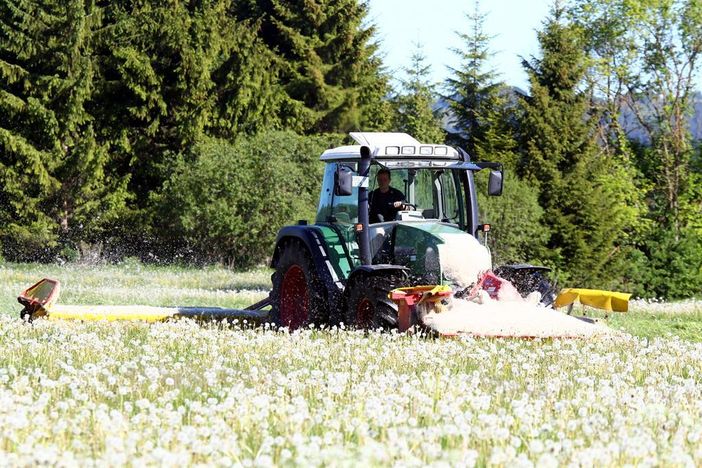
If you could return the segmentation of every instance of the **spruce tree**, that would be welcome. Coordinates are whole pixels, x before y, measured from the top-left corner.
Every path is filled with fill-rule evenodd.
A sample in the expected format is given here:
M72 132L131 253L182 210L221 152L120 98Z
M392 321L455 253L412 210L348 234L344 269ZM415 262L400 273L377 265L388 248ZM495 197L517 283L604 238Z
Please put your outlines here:
M364 128L377 129L388 123L388 107L385 100L390 89L380 61L376 54L377 46L373 41L374 27L366 24L368 5L357 0L250 0L236 5L239 17L261 22L260 37L269 48L275 51L282 69L280 79L287 95L280 112L284 127L303 133L342 132Z
M366 58L363 62L363 66L359 74L358 84L356 86L358 93L357 101L359 114L357 128L366 131L386 131L392 124L394 117L394 110L389 98L392 91L389 77L384 67L381 59L377 54L378 45L374 43L366 47L363 52ZM341 128L337 131L345 131L346 129Z
M17 0L0 3L0 105L5 116L0 127L0 160L2 184L0 190L1 231L5 245L5 253L12 258L35 259L51 254L58 241L97 240L105 226L122 206L126 195L122 179L110 177L107 148L96 139L92 116L88 111L93 89L95 64L92 52L92 40L101 20L101 10L89 1Z
M515 154L516 144L511 126L514 109L510 108L509 89L499 80L496 72L489 67L489 60L492 55L489 45L491 38L484 30L484 25L487 15L480 11L480 3L476 0L473 12L466 15L469 23L469 32L458 34L464 44L464 48L454 50L460 60L459 68L451 69L452 75L445 83L448 94L444 97L449 103L449 109L451 117L448 141L467 150L474 159L490 159L500 161L513 168L516 158Z
M430 143L442 143L446 135L441 127L441 120L433 108L436 101L436 95L434 91L434 86L429 80L430 66L425 64L426 58L422 52L421 47L418 43L417 47L411 58L411 66L404 70L407 78L401 81L402 91L393 98L395 125L396 130L410 134L420 141Z
M523 62L529 76L531 96L524 100L523 141L524 155L520 169L524 177L540 188L539 202L545 211L544 221L550 232L548 244L552 262L566 277L583 286L604 286L608 283L607 273L626 239L626 235L631 226L633 208L627 205L628 193L620 191L620 173L608 158L604 157L597 144L597 120L589 117L588 92L580 89L583 83L587 62L579 29L566 23L562 6L556 2L538 37L543 57Z
M510 91L489 66L490 52L490 36L483 30L487 14L481 13L479 1L475 3L473 12L467 15L469 28L467 33L458 33L465 47L455 51L461 60L460 67L452 70L453 76L446 81L448 95L444 97L449 103L450 127L448 141L467 150L473 160L495 161L503 163L506 174L505 187L501 197L487 197L487 176L481 172L476 177L479 193L480 221L494 225L489 238L495 264L528 262L537 263L544 259L543 250L547 235L541 223L542 211L537 202L537 191L533 185L523 181L516 175L517 159L516 122L518 109L509 98ZM514 214L514 207L520 207L518 214Z

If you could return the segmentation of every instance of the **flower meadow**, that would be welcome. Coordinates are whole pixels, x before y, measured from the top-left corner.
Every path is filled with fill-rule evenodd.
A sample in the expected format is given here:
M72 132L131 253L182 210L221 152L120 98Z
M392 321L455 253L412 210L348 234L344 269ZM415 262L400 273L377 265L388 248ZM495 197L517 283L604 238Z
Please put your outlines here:
M30 325L7 315L0 315L0 459L3 465L58 464L133 465L192 464L258 466L291 465L454 465L554 466L560 464L591 466L628 464L694 466L702 464L702 344L673 339L651 339L621 336L595 340L541 340L439 339L339 330L305 330L293 333L199 324L186 320L151 325L136 323L93 323L38 321Z
M154 324L50 321L21 322L11 296L38 278L33 267L0 268L0 306L0 466L93 465L324 466L525 466L702 465L702 342L679 338L671 332L639 337L636 328L617 327L630 332L589 339L437 339L391 333L309 329L293 332L181 321ZM100 299L113 303L132 301L160 305L181 301L213 300L225 306L260 296L267 272L240 277L221 271L165 272L130 269L52 270L50 276L67 276L66 303ZM674 316L674 312L657 310L663 305L632 304L642 309L633 315L637 324L649 317ZM700 308L693 306L677 324L697 326ZM104 285L103 297L94 289ZM627 314L616 319L626 324Z

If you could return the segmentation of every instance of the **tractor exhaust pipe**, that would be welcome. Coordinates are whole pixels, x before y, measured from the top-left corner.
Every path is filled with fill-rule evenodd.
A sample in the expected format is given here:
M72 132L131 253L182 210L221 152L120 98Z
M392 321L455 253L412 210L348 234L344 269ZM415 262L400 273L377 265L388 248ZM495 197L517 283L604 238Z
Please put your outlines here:
M358 237L360 258L362 265L371 265L372 261L370 247L369 226L368 179L370 170L371 152L369 146L362 146L360 152L361 158L358 172L361 177L365 178L364 182L360 184L359 191L359 201L358 206L359 212L358 223L356 227Z

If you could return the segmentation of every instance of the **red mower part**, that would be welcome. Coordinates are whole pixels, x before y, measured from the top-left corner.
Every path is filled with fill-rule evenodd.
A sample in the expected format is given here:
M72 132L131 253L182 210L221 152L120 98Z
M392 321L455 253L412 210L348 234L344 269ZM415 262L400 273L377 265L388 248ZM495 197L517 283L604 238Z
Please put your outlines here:
M487 271L481 275L477 283L473 287L467 295L463 299L470 300L476 298L480 290L485 290L489 295L491 299L497 299L498 293L505 280L497 276L491 271Z
M60 287L60 282L54 279L44 278L20 293L17 299L19 303L23 305L27 314L33 318L35 314L42 315L46 312L46 308L50 307L58 298Z
M482 289L486 291L492 299L497 299L498 293L502 285L504 280L498 277L492 272L487 272L481 277Z
M426 302L438 302L449 297L453 294L452 290L447 286L437 285L430 285L426 286L419 286L400 288L390 291L389 298L398 305L398 328L400 332L405 332L412 326L412 317L415 313L416 305Z
M294 330L303 326L307 323L309 316L309 293L304 272L299 265L291 265L285 273L282 281L280 297L280 321L282 326L287 326L290 330Z

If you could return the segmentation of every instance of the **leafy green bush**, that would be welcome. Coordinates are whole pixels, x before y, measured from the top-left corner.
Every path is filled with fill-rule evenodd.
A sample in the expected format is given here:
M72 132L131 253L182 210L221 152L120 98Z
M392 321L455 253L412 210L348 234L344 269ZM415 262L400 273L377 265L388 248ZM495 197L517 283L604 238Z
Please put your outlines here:
M664 229L656 231L647 241L643 249L647 258L646 268L641 268L640 273L642 286L640 291L636 291L638 296L671 299L687 298L702 295L702 236L694 230L684 228L677 236L673 230Z
M495 265L525 262L539 264L545 260L544 250L549 233L546 226L541 222L543 211L538 202L538 190L519 178L510 171L505 171L505 176L503 194L498 197L490 197L486 195L487 183L487 171L482 171L476 178L479 194L480 222L492 224L492 228L488 238Z
M206 141L196 146L191 154L176 161L173 173L161 192L154 197L157 216L155 223L160 229L157 235L162 246L177 245L177 254L189 261L202 262L221 262L238 269L247 268L262 262L271 254L275 237L281 226L295 222L299 219L314 219L321 181L323 165L319 161L319 154L333 142L338 143L337 136L303 137L290 132L268 132L238 140L235 144L217 140Z
M48 261L54 258L55 250L58 245L57 236L53 226L47 217L41 216L38 221L30 221L27 226L19 224L23 219L5 224L0 229L0 244L2 247L1 255L11 261L17 261L21 262L34 261Z

